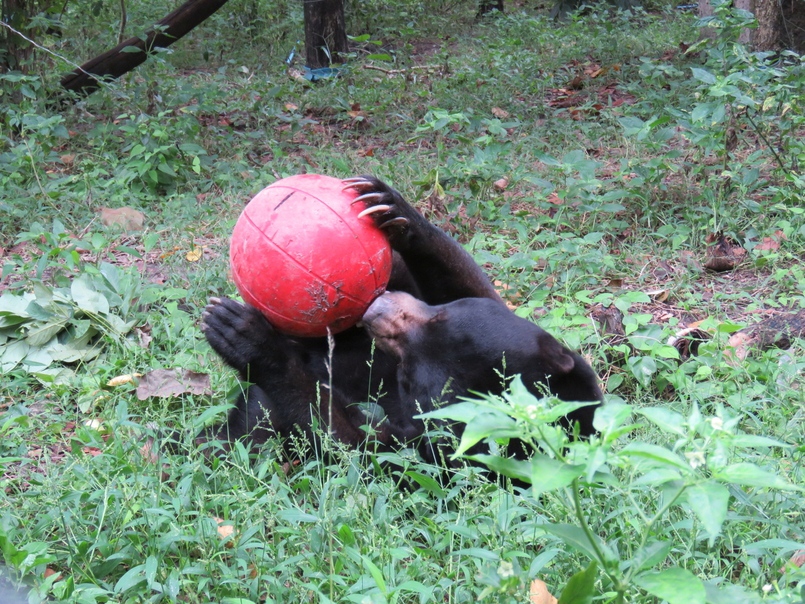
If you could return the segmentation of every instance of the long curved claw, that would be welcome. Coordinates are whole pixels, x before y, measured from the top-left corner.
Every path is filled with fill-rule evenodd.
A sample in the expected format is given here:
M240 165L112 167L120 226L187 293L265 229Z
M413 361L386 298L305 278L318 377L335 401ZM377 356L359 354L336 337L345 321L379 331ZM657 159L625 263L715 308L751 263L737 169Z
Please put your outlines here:
M351 177L353 178L343 179L342 178L343 190L362 187L369 186L372 184L371 182L362 177Z
M369 192L361 195L355 198L351 203L353 204L359 202L369 203L373 203L378 202L383 200L385 196L383 193L375 192Z
M378 226L382 229L394 227L401 227L409 225L409 220L404 217L396 217Z
M372 206L365 209L359 213L358 218L361 218L368 215L381 212L385 212L391 209L391 206L387 205L381 205Z

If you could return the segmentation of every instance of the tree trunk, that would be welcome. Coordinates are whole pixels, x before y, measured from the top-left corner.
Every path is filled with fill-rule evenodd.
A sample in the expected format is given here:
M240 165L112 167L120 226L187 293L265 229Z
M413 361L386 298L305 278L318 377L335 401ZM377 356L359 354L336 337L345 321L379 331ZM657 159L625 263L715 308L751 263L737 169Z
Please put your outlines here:
M699 18L709 17L713 15L714 12L710 3L709 0L697 0L698 8L698 14ZM699 35L701 39L707 38L711 39L715 39L715 31L710 27L703 27L699 29Z
M305 51L307 64L311 69L328 67L333 63L342 62L338 53L345 53L349 50L345 26L344 0L304 0Z
M733 0L733 6L739 9L754 13L755 9L755 0ZM743 28L739 36L738 42L744 44L751 44L754 36L755 30L746 28Z
M782 11L780 0L733 0L734 7L753 12L759 24L756 30L744 29L741 33L738 41L745 44L751 44L754 50L776 50L780 48L784 37ZM712 16L713 10L709 0L698 0L699 17ZM702 28L702 35L709 37L715 37L715 32L709 28Z
M189 0L176 10L157 23L155 27L144 36L144 40L136 36L124 41L114 48L86 62L78 69L64 76L61 81L61 88L85 96L100 88L99 80L118 78L144 62L155 48L166 48L189 32L217 11L228 0Z
M0 74L10 70L27 71L27 60L30 56L32 47L27 41L19 37L13 31L0 27ZM36 8L26 4L25 0L0 0L0 19L11 27L27 34L27 36L35 38L35 34L26 27L32 15L36 13Z
M784 36L783 25L782 12L780 0L755 0L755 15L758 22L758 27L753 36L753 49L760 51L771 51L778 50L782 45L782 41Z

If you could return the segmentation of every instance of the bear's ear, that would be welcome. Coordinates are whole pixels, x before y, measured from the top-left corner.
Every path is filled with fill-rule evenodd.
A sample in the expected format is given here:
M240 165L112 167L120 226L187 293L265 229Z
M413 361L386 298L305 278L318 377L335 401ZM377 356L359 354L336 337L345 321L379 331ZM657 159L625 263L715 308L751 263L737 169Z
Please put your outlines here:
M575 368L575 360L561 344L547 332L543 331L537 336L539 360L546 365L546 374L553 376L557 376L568 374Z

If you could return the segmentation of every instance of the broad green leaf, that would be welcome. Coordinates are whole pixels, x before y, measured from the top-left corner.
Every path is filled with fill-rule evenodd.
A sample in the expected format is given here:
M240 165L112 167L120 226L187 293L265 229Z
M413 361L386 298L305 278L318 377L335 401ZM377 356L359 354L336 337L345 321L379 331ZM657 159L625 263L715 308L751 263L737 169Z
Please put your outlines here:
M220 421L220 416L230 411L232 408L232 404L219 404L208 408L201 412L198 416L193 419L192 423L191 432L197 432L204 428L213 419Z
M159 564L156 557L152 555L147 557L144 567L144 574L147 582L150 587L155 579Z
M596 429L604 434L608 434L621 426L627 422L631 416L632 410L630 406L623 403L607 403L596 409L593 424Z
M762 487L767 487L785 490L792 490L805 491L805 488L791 484L781 477L763 469L754 464L745 462L731 465L714 472L714 478L724 482L745 486Z
M578 409L599 404L596 402L565 402L555 398L551 398L552 403L549 407L545 406L543 411L538 414L538 420L548 423L554 423L570 414L572 412Z
M485 438L515 438L520 434L514 420L500 412L481 410L467 423L462 433L460 443L455 455L460 455Z
M673 545L671 541L653 541L648 543L637 551L628 562L628 566L633 569L632 572L638 572L641 570L655 566L665 560Z
M701 580L687 570L677 567L673 567L660 571L652 571L643 573L634 578L634 583L649 593L662 600L666 600L670 604L706 604L704 584Z
M421 488L442 498L444 497L446 493L439 483L431 477L416 471L410 470L405 472L405 475L415 481Z
M582 475L585 469L585 465L575 465L564 463L546 456L540 453L536 453L531 460L531 468L532 476L531 481L533 492L535 496L542 493L548 492L568 486L575 479Z
M47 322L54 318L56 308L57 309L62 310L63 307L55 304L51 301L45 301L39 298L36 300L30 302L26 310L30 318L38 321ZM70 314L62 312L61 315Z
M715 481L711 480L691 486L686 489L685 495L691 508L702 524L709 537L710 546L712 546L715 539L719 534L728 511L729 491L725 486Z
M687 474L690 474L692 470L689 464L682 459L675 453L663 447L651 444L636 442L632 442L620 451L620 455L643 460L653 468L673 467L683 471Z
M416 418L437 419L448 419L465 423L469 423L480 411L483 407L479 404L475 402L460 402L447 405L436 410L415 416Z
M381 570L366 556L362 554L361 558L369 571L377 586L383 595L387 595L387 586Z
M782 556L791 552L795 552L800 550L805 549L805 540L801 541L796 541L785 539L775 539L777 538L757 541L753 543L747 543L742 546L743 550L752 555L765 554L772 551L776 556Z
M593 601L595 581L597 577L597 563L593 560L587 568L574 574L569 580L562 592L558 600L558 604L589 604Z
M28 306L33 300L33 295L28 293L21 295L17 295L6 292L0 296L0 328L10 327L24 323L31 319L30 315L27 310Z
M278 510L278 516L287 522L296 523L319 523L320 518L312 514L306 513L300 510L287 508L289 509Z
M705 582L706 600L707 604L760 604L763 600L761 596L738 585L710 582Z
M17 340L0 348L0 370L4 373L11 371L25 358L29 351L30 347L25 341Z
M28 319L28 315L26 310L29 303L34 300L35 296L30 293L26 293L19 295L6 291L0 297L0 316L8 316L12 315Z
M85 312L92 314L109 314L109 304L105 296L97 291L89 276L85 272L72 281L71 288L71 294L76 305Z
M123 593L127 592L136 586L145 581L143 570L145 566L141 564L133 567L126 572L116 583L114 589L114 593Z
M114 265L106 262L102 262L99 267L100 271L110 288L115 292L119 294L120 292L120 285L121 273L119 269Z
M610 447L599 446L595 446L591 448L593 453L588 457L584 474L586 482L589 483L595 482L595 477L598 472L607 462L609 455Z
M646 407L635 411L640 414L664 431L674 433L684 437L687 433L686 428L686 421L684 416L672 410L660 407Z
M700 122L704 120L712 111L712 107L710 103L701 103L696 105L691 113L691 121L696 122Z
M635 378L645 389L650 386L652 377L657 371L657 367L656 360L649 356L632 356L627 361L627 365Z
M643 485L649 485L656 486L676 480L680 480L683 476L676 470L669 467L664 467L662 468L655 468L632 480L631 484L636 486Z
M65 319L55 322L35 325L28 331L25 340L31 347L39 347L43 346L49 342L60 332L64 329L67 320Z
M469 459L480 462L493 471L508 477L530 483L532 478L531 465L529 461L511 458L485 454L469 455Z
M28 372L40 372L49 367L54 362L48 351L42 348L31 348L25 357L22 361L22 365Z
M528 577L537 577L541 570L559 554L561 553L561 550L557 548L551 548L547 549L543 549L532 561L528 570Z
M715 75L708 71L702 68L692 67L691 70L694 78L706 84L711 85L715 83L716 79Z
M557 524L547 523L545 524L539 524L538 527L558 537L567 545L586 555L592 560L600 562L615 562L617 558L606 544L597 535L593 534L592 536L598 549L602 554L605 560L598 560L596 552L587 535L580 527L568 524Z
M126 322L115 314L107 314L104 318L108 325L109 330L119 335L125 335L133 328L136 323L136 320Z
M778 440L767 437L747 434L739 434L734 436L732 441L734 446L741 448L759 448L776 447L789 448L793 446Z
M69 341L63 344L54 341L45 349L47 353L55 361L63 363L73 363L79 361L86 361L96 357L101 353L101 346L90 346L73 341Z

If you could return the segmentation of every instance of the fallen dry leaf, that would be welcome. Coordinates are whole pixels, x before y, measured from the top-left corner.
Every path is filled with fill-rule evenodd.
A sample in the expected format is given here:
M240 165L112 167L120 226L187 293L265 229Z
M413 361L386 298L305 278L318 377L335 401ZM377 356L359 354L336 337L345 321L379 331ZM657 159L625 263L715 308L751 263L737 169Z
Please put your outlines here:
M226 521L223 519L216 517L212 517L218 524L217 530L219 537L223 540L233 537L236 533L234 526L230 524L224 524ZM233 540L230 539L226 544L227 547L233 547Z
M726 236L721 233L716 233L708 236L707 241L709 243L715 242L715 244L708 247L706 251L706 260L704 265L707 269L718 272L733 270L744 258L746 254L746 250Z
M566 83L565 87L570 90L580 90L584 85L584 75L577 75Z
M756 245L754 249L757 250L762 250L775 251L779 250L782 240L786 239L785 234L781 230L777 230L771 237L764 237L761 242Z
M493 107L491 111L494 116L500 119L504 119L508 118L510 114L505 110L497 107Z
M147 324L134 328L134 331L137 336L140 347L147 349L152 341L151 329L150 325Z
M57 575L53 582L61 580L61 574L54 570L49 567L46 567L43 575L46 579L54 575Z
M212 395L209 374L196 372L185 369L159 369L147 373L140 379L136 393L139 400L144 400L150 397L158 397L162 398L173 397L187 393L197 395Z
M750 346L754 343L754 338L748 333L740 331L734 334L729 338L728 343L730 349L723 351L725 352L725 356L739 360L743 360L748 356Z
M508 179L504 178L499 178L501 179L496 180L493 184L494 189L500 192L504 192L507 188L509 183Z
M780 569L780 572L784 572L789 566L793 565L794 567L801 568L805 563L805 550L798 550L790 559L785 566Z
M115 208L104 208L99 211L102 223L106 226L117 226L127 231L138 231L143 229L145 217L143 213L129 207Z
M126 374L118 376L112 378L107 382L106 386L111 388L120 386L129 383L133 382L143 374L135 373L133 374Z
M203 254L203 248L199 246L194 246L191 250L187 252L186 257L189 262L196 262L202 258Z
M529 600L531 604L557 604L557 599L549 592L546 584L542 581L538 579L533 579L530 585L530 589Z
M650 290L643 292L656 302L664 302L668 299L669 295L669 289L656 289L654 290Z
M146 462L155 464L159 461L159 456L156 448L156 444L153 438L149 438L144 445L140 446L140 453Z

